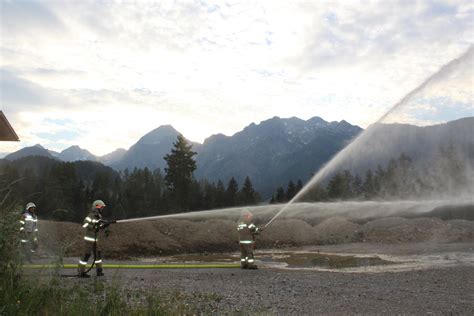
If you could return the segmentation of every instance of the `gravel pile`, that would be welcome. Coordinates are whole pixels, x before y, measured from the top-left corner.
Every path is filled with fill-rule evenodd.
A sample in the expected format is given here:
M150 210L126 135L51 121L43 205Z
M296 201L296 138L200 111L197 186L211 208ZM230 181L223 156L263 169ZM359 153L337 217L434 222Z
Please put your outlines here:
M390 217L372 220L364 224L358 224L341 217L331 217L313 226L305 221L297 219L287 219L274 221L257 239L257 248L272 248L313 245L338 244L357 242L384 243L388 244L395 243L432 241L439 242L474 242L474 222L459 219L446 221L436 218L412 218ZM141 256L154 256L184 253L223 252L238 250L238 239L235 221L220 219L197 221L181 219L161 219L163 220L143 221L117 224L110 227L111 233L109 237L100 236L100 243L109 258L127 258ZM60 252L67 256L77 256L81 255L82 229L81 224L45 221L40 221L40 243L44 250L55 252Z

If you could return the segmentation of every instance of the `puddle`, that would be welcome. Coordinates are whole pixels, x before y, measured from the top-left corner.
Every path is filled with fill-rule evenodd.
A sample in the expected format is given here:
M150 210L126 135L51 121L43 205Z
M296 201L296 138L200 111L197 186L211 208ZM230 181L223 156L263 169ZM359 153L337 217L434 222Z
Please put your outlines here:
M238 262L239 258L230 254L184 254L180 255L170 256L170 261L175 262L203 262L210 263L217 262L215 263L222 262L231 263Z
M367 267L398 264L398 262L384 260L377 256L370 256L366 257L352 256L347 255L343 256L331 254L311 253L293 253L286 256L272 258L272 261L282 262L286 263L288 268L309 268L340 269L354 268Z
M316 253L308 252L309 253L290 252L285 253L264 253L256 254L256 260L271 266L277 266L289 268L312 268L335 269L340 269L368 267L399 264L399 262L385 260L375 255L371 256L338 255L334 254ZM238 255L226 254L184 254L169 257L167 261L179 263L194 262L217 263L234 263L239 261Z
M281 269L311 270L339 272L344 273L365 273L398 272L415 270L435 267L455 265L465 265L474 266L474 253L458 253L460 252L438 254L420 255L389 255L377 253L367 254L341 253L310 251L296 251L292 252L288 251L260 251L255 253L256 264L262 267ZM209 264L216 263L240 263L239 255L241 254L237 253L214 253L192 254L183 254L165 257L153 258L141 258L140 262L167 263L205 263Z

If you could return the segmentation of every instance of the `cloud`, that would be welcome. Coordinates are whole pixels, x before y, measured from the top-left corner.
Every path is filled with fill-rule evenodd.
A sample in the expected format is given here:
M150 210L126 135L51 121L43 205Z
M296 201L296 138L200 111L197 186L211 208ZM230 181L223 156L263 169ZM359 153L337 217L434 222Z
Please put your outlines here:
M28 80L23 79L6 70L0 69L0 99L6 110L14 110L18 111L24 108L30 108L39 107L47 104L48 100L51 99L51 94L40 86Z
M92 1L48 2L3 2L1 21L2 37L0 52L2 106L6 106L12 121L22 127L20 134L29 141L41 141L53 137L27 121L37 120L49 128L58 128L54 133L66 132L45 119L49 116L57 120L72 118L65 126L78 133L78 145L97 153L129 146L145 133L162 124L171 124L191 140L200 141L214 133L233 134L252 122L258 122L274 116L286 117L297 116L306 119L317 115L329 120L346 120L366 127L442 65L459 55L473 41L474 7L469 1L429 2L425 1L355 2L270 1L266 2L177 1L103 2ZM470 96L465 94L466 78L432 92L425 100L448 96L454 105L461 105ZM467 71L467 79L472 78L472 72Z
M2 36L8 37L12 36L34 36L36 37L43 32L47 32L51 34L55 34L66 31L66 28L62 21L49 9L47 3L43 3L34 0L22 1L7 0L0 2L0 18L2 26L1 31Z

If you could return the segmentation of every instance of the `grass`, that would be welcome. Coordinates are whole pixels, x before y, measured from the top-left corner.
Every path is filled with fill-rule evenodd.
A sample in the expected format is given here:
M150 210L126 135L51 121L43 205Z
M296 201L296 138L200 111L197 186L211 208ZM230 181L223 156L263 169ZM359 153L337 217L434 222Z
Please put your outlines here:
M94 282L75 282L71 279L60 278L59 272L62 265L62 256L58 256L58 264L51 265L48 269L25 274L18 234L19 230L18 222L19 214L14 206L7 207L2 204L3 200L1 194L6 192L0 190L0 315L122 315L157 315L194 314L203 313L203 309L197 310L200 303L208 307L210 302L217 300L215 294L195 296L179 292L163 293L159 291L129 290L124 289L117 283L110 285L98 280L91 280Z

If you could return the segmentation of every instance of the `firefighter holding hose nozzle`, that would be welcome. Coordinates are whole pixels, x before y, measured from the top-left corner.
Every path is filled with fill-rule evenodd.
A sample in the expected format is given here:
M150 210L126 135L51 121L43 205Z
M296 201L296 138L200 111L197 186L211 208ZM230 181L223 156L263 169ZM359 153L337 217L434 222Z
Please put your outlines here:
M78 264L78 276L86 278L90 276L87 274L95 263L96 269L96 276L104 276L102 266L102 258L98 240L98 233L110 225L111 222L106 221L102 219L102 214L103 210L106 206L102 200L97 200L92 203L92 208L90 212L83 222L83 227L86 230L84 238L84 254ZM86 265L92 253L93 257L93 263L89 270L86 271Z
M239 234L239 243L241 255L241 269L257 269L257 267L254 260L254 256L253 252L255 247L255 236L260 234L261 229L253 223L253 215L249 210L244 210L240 219L237 226L237 230Z

